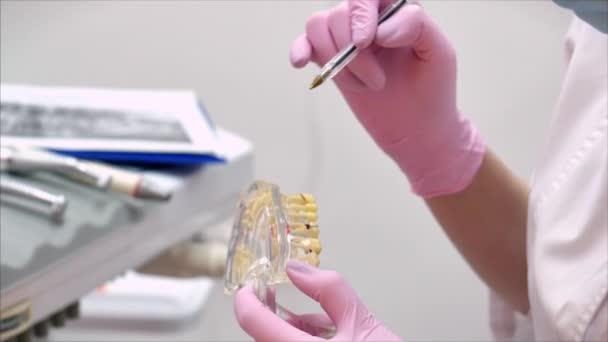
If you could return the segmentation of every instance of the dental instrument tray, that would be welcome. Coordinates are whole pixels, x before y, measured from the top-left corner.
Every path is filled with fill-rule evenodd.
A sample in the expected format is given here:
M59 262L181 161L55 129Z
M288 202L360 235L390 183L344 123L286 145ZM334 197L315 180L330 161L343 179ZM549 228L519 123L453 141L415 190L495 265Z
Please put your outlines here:
M139 267L166 249L199 233L207 227L230 219L242 188L252 181L253 167L253 148L249 142L229 132L218 129L218 133L226 149L226 164L211 164L201 168L185 170L180 169L144 172L147 177L174 190L170 201L162 203L143 201L82 185L51 174L27 176L27 183L49 192L63 194L68 202L62 221L55 221L26 211L0 202L0 341L23 337L33 330L36 335L45 335L49 326L63 326L67 317L78 317L78 301L97 287L132 269ZM2 179L18 179L14 175L2 173ZM81 316L85 318L87 312L81 311Z

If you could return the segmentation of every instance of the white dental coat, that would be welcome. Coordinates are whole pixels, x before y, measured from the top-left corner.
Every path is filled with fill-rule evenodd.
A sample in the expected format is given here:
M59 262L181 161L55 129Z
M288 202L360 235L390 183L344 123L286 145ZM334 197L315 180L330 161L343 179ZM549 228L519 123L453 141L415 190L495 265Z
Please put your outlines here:
M530 311L526 316L516 314L496 297L492 296L490 304L491 325L496 338L501 341L608 341L608 139L608 36L575 17L566 37L566 69L559 99L542 159L534 174L528 214L528 232L527 240Z

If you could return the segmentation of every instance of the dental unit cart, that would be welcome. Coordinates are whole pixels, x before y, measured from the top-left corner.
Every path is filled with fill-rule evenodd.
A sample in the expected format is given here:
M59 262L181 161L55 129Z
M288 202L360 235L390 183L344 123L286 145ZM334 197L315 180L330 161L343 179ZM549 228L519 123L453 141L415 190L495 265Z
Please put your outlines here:
M54 177L34 178L32 182L50 191L63 193L70 202L60 223L27 214L9 206L0 205L0 286L0 341L27 341L46 335L49 329L63 326L67 320L79 317L79 301L100 285L119 277L127 271L138 267L172 245L190 238L202 230L231 218L242 189L253 180L253 147L249 142L229 132L219 129L218 133L226 149L227 162L223 164L209 164L192 171L154 171L145 174L174 189L171 201L162 204L145 202L85 187Z

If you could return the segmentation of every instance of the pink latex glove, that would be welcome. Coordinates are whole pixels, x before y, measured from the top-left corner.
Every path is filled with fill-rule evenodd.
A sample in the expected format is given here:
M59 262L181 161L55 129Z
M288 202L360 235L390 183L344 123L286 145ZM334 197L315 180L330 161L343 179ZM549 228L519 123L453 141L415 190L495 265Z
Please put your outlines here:
M454 48L419 4L407 4L377 28L378 12L390 2L377 0L352 0L340 4L336 8L316 14L308 20L305 33L294 42L290 54L291 63L296 67L302 67L312 61L321 67L340 50L354 41L359 48L364 48L354 60L333 79L353 112L375 141L398 165L407 176L414 192L424 197L454 193L463 189L470 183L481 163L485 150L485 144L472 124L458 110L456 100L456 58Z
M287 267L287 274L295 286L307 295L317 301L328 315L302 315L288 323L276 315L261 303L256 296L253 287L247 286L237 292L235 303L235 311L240 326L257 341L279 341L283 342L292 341L306 342L327 340L316 336L320 333L313 325L332 323L336 326L336 335L330 340L335 341L401 341L399 337L393 334L375 319L360 300L355 292L337 272L321 270L299 261L289 261Z

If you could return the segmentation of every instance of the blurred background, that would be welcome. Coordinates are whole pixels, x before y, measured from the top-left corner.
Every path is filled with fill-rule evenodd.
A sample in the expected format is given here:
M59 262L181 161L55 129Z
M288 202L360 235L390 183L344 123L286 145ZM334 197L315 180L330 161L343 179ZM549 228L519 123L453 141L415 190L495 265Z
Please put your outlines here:
M324 246L321 267L341 271L380 320L406 340L427 341L486 341L490 339L487 314L487 289L459 256L423 204L410 193L407 182L394 164L377 148L352 115L334 87L326 86L312 92L307 89L317 67L295 70L289 65L288 54L291 42L301 33L310 14L335 6L336 1L322 0L144 1L1 1L1 82L53 85L163 89L194 89L216 123L252 141L255 149L255 177L277 183L287 192L309 191L317 196L320 209L321 236ZM438 0L422 2L453 42L459 54L459 100L461 109L473 119L490 145L518 175L530 179L558 93L563 62L563 40L571 15L549 1L480 1ZM219 282L202 313L187 332L167 332L166 340L249 340L234 320L231 297L224 296ZM319 310L319 306L289 288L281 292L282 300L299 311ZM95 340L95 334L67 330L57 337L66 340Z

